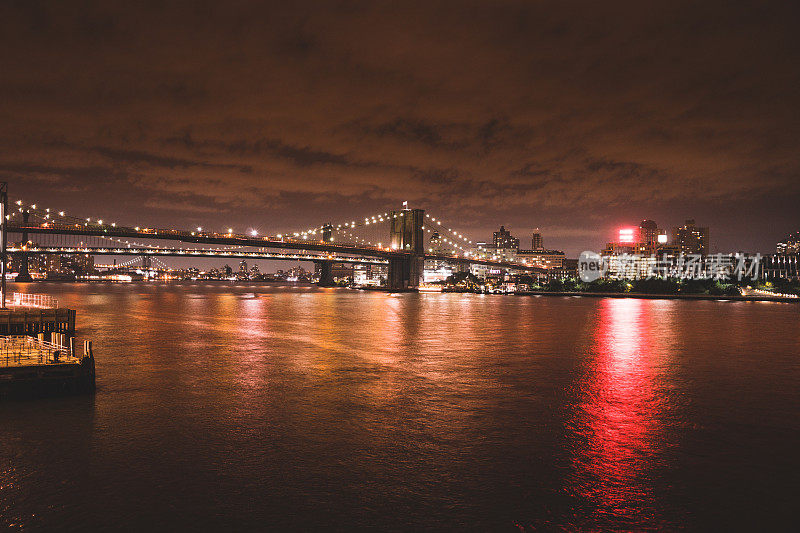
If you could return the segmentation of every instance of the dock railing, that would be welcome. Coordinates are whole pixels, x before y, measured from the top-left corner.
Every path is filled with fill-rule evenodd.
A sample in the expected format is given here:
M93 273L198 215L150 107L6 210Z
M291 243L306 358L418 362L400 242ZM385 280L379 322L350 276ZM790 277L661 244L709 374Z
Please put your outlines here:
M58 308L58 300L48 295L42 294L35 294L14 292L9 294L6 300L6 305L10 307L44 308L49 309L54 309Z
M18 366L75 363L80 363L79 359L75 355L64 334L52 333L55 342L44 341L41 335L37 338L26 336L0 336L0 366Z

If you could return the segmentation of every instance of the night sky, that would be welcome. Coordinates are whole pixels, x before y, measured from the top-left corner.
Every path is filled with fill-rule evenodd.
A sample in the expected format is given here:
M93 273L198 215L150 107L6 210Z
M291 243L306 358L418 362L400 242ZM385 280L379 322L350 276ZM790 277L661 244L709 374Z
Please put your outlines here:
M113 219L122 224L245 229L253 226L269 234L357 218L409 204L429 211L478 240L503 223L529 247L531 228L541 227L547 246L563 249L573 257L583 249L600 249L618 226L653 217L665 229L691 218L711 227L711 251L774 251L775 241L800 228L800 35L798 2L566 2L514 1L394 2L148 2L2 1L0 10L0 177L10 182L10 195L83 216Z

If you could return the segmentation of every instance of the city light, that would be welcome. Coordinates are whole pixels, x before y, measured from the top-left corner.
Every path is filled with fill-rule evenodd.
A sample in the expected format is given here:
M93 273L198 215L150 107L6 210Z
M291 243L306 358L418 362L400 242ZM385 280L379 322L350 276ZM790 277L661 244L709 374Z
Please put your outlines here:
M618 236L618 241L621 243L633 243L635 240L635 229L631 228L623 228L619 229Z

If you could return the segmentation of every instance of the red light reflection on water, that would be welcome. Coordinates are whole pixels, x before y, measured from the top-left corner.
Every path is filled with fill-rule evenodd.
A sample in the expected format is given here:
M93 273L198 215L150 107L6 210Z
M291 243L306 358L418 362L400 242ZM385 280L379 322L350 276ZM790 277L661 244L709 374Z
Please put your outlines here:
M575 493L593 504L590 512L596 520L612 516L620 520L651 521L652 517L650 472L660 450L662 440L660 436L665 400L657 389L660 355L653 334L658 327L651 302L635 299L608 299L603 301L599 320L589 355L594 358L581 385L582 393L573 429L577 443L575 458Z

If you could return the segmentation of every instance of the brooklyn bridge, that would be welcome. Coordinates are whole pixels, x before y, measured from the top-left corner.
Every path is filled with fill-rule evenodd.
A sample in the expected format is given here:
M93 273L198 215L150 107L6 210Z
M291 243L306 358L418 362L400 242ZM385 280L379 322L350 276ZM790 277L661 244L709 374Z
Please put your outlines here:
M387 288L394 290L414 289L419 286L426 260L464 266L479 264L511 273L546 273L542 267L520 260L508 260L476 247L473 240L422 209L409 208L405 203L402 209L372 215L335 224L329 222L306 229L271 235L259 235L255 229L243 234L230 228L225 231L209 231L199 227L192 229L162 228L123 225L97 218L79 216L18 200L10 204L5 197L3 223L5 253L16 254L20 259L18 281L29 280L28 257L39 254L85 254L103 256L248 258L252 259L306 261L319 264L319 285L333 286L332 265L336 263L385 265L387 269ZM434 234L436 246L431 245Z

